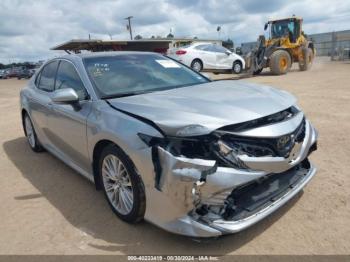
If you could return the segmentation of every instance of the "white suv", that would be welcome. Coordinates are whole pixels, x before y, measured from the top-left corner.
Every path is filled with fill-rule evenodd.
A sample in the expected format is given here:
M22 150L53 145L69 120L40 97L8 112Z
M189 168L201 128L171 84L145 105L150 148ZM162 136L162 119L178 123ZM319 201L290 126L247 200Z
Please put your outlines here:
M199 72L203 70L212 71L216 71L231 70L238 75L245 67L245 62L243 58L227 49L222 46L212 43L193 43L193 44L179 48L175 49L168 49L168 56L177 60Z

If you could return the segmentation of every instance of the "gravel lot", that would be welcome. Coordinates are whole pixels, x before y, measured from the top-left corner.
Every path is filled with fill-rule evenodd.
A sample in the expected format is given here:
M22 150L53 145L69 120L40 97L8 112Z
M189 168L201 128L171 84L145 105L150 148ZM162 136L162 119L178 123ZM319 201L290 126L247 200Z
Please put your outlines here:
M146 222L134 226L122 222L114 216L103 196L102 192L95 191L94 186L78 174L48 153L35 154L29 148L23 134L20 120L18 95L21 88L27 81L14 79L0 81L0 186L0 254L177 254L204 254L215 255L238 254L350 254L350 143L349 139L350 121L350 62L330 62L325 59L317 59L311 71L300 72L295 68L286 76L271 76L267 71L260 76L244 80L271 85L284 89L296 95L300 104L319 132L319 148L310 158L318 168L318 173L301 194L277 212L258 224L241 233L199 243L188 238L170 234Z

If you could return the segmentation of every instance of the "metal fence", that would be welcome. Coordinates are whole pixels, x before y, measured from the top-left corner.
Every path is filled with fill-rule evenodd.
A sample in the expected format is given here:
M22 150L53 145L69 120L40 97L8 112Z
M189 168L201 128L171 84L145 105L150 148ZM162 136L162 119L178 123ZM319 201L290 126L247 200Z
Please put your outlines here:
M340 31L309 35L308 38L313 40L314 43L317 51L317 55L320 56L331 56L333 61L334 60L338 58L338 59L342 57L345 50L346 51L349 47L350 49L350 30L346 30L344 31Z

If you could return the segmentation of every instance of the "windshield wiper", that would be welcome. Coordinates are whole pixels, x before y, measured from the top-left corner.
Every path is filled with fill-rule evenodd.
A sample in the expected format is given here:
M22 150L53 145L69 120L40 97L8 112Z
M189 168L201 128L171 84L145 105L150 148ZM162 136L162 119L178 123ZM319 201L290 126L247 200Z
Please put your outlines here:
M124 97L137 95L142 94L149 93L147 92L127 92L125 93L115 94L103 96L102 95L101 99L108 99L119 98Z

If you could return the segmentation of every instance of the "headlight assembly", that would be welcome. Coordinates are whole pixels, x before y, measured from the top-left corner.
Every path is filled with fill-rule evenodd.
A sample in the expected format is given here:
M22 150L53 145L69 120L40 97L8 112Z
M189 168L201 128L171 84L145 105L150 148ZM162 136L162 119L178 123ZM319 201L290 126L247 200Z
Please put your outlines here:
M138 135L142 141L146 144L151 147L155 146L159 146L166 150L175 156L182 156L190 158L194 158L211 159L210 157L211 153L210 146L213 139L211 136L182 137L167 136L162 138L158 137L153 137L146 134L138 133Z

